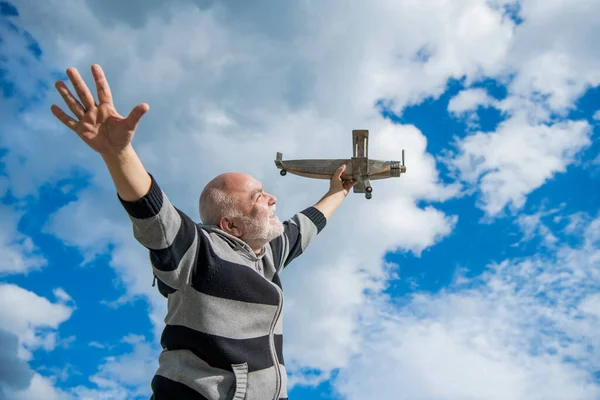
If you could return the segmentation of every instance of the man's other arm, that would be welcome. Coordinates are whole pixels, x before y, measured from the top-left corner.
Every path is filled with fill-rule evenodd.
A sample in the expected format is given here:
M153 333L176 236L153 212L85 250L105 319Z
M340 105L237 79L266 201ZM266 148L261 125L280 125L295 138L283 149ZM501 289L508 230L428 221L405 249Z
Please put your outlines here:
M283 222L284 230L283 234L274 239L270 244L273 252L276 269L280 272L292 262L296 258L302 254L308 246L314 237L319 234L328 222L322 212L313 206L306 209L298 213L288 220Z
M355 181L342 181L341 176L346 168L346 165L342 165L333 175L330 182L330 188L326 195L316 204L314 205L325 217L329 221L334 212L341 204L348 194L350 189L355 185Z
M292 218L284 223L284 233L278 238L271 242L276 264L279 271L285 268L292 260L301 255L308 246L314 237L323 230L328 221L347 195L350 188L354 185L354 181L342 182L341 175L345 169L345 165L338 169L332 177L329 190L325 196L313 206L308 208L297 214Z
M74 87L78 98L76 98L63 81L57 81L55 85L56 89L75 118L65 113L63 109L53 104L51 110L58 120L78 135L80 139L103 158L115 185L118 195L133 223L135 237L143 245L149 249L156 276L160 279L159 288L164 294L182 286L187 281L195 262L195 246L199 237L196 226L192 221L174 208L146 170L132 146L132 141L140 120L149 109L147 104L140 104L132 109L126 118L122 116L116 111L110 87L102 69L99 65L92 65L92 70L98 97L97 101L77 70L69 67L66 72Z

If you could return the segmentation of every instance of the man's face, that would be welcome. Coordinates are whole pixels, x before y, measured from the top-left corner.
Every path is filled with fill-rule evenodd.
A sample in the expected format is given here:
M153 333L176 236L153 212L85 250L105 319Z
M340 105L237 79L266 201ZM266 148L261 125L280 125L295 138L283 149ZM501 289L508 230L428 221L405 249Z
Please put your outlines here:
M272 240L283 233L283 225L274 213L276 201L276 197L263 191L262 183L251 177L248 177L242 191L240 191L240 209L242 213L242 228L243 232L241 238L253 248L261 247L266 243Z

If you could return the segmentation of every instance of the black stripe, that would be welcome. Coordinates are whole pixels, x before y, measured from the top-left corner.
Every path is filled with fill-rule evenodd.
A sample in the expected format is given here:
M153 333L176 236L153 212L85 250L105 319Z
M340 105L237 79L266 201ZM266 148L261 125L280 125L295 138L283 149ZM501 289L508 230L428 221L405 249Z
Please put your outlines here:
M173 288L166 284L159 278L155 275L157 286L159 291L163 296L168 298L168 294L169 295L173 293L177 291Z
M217 257L208 240L199 240L199 246L198 253L204 255L199 262L192 279L192 287L202 293L217 297L245 302L279 306L280 300L277 289L256 271L247 266L226 261Z
M161 338L161 346L168 350L179 350L188 349L211 366L231 371L231 364L248 363L249 372L265 369L274 365L271 355L269 343L269 335L250 339L232 339L208 334L178 325L166 325ZM275 336L278 358L281 353L282 345L282 339Z
M209 400L209 399L193 389L182 383L174 381L160 375L155 375L152 380L151 385L153 393L151 400L170 400L174 399L181 400Z
M181 222L180 227L172 244L168 247L164 249L150 251L150 257L153 266L159 270L164 271L173 271L177 269L181 260L190 247L192 246L195 235L198 235L196 224L189 217L175 207L175 209L181 217Z
M282 288L283 290L281 281L277 272L276 272L273 277L272 280L273 283L277 285L281 290Z
M152 217L158 214L163 204L163 196L162 191L152 175L149 174L151 181L151 186L147 194L138 200L136 201L126 201L121 198L117 192L118 198L122 205L128 213L128 214L137 219L144 219Z
M286 234L289 240L289 244L290 248L283 265L285 267L291 263L291 261L302 254L302 236L300 232L299 226L289 223L285 230L285 234Z
M323 230L327 223L327 220L323 213L319 210L316 207L312 206L300 212L305 215L316 225L317 229L317 233L319 233Z
M283 335L274 335L274 342L276 350L277 357L280 364L285 365L283 354Z
M280 271L280 267L282 262L283 242L283 235L280 235L268 243L271 247L273 258L274 266L276 271ZM285 227L285 222L284 225Z

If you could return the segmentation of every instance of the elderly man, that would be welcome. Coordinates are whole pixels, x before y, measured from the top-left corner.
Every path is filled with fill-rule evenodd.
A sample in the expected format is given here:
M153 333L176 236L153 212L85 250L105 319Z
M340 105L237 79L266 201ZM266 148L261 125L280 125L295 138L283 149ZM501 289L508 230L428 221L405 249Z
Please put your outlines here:
M172 205L153 177L146 171L131 144L138 123L149 108L146 104L136 106L126 118L118 114L113 104L111 92L102 70L97 64L92 69L97 89L98 104L77 71L72 67L66 71L81 101L76 100L63 81L56 82L56 88L76 119L72 118L55 105L50 108L54 115L103 158L115 184L119 199L131 219L135 238L149 250L155 281L161 294L168 298L168 312L161 340L163 350L159 358L159 368L151 383L154 399L194 399L275 400L287 398L286 375L282 353L282 319L283 295L279 275L288 264L302 253L341 203L354 183L341 181L342 167L332 176L329 191L319 202L281 223L274 214L276 198L264 191L260 183L250 176L240 173L226 173L218 176L206 185L200 196L200 214L203 224L198 224Z

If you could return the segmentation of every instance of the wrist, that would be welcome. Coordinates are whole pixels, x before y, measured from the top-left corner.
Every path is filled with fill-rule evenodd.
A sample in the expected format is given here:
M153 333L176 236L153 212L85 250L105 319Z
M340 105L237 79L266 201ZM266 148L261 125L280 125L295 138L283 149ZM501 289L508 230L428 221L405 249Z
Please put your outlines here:
M123 164L128 162L137 157L137 155L135 151L130 144L123 149L118 152L113 153L101 154L101 156L105 162L105 163L110 164Z
M345 197L344 189L342 188L332 188L327 192L326 197L331 196L336 196Z

